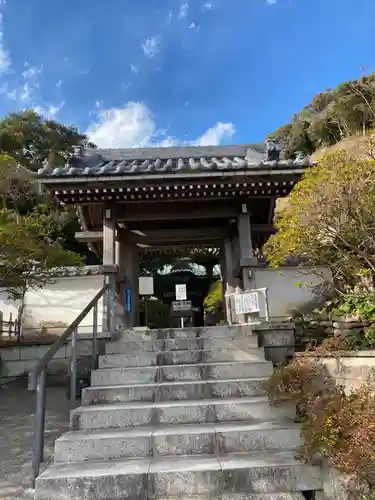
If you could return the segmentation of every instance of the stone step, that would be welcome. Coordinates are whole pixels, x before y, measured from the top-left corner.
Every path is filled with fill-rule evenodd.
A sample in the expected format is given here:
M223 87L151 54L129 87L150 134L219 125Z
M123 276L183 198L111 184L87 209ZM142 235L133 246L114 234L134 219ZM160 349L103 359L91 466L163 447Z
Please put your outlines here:
M54 464L38 477L36 483L35 500L48 500L52 498L68 500L124 500L128 498L134 500L141 500L164 497L176 497L197 495L206 496L224 496L239 493L245 494L250 493L295 492L318 490L322 488L320 468L303 464L294 458L294 452L273 452L253 452L249 454L229 454L225 456L182 456L87 462L64 464Z
M126 384L106 386L89 387L82 390L82 405L101 404L105 404L113 402L147 401L151 402L164 401L194 399L202 399L250 396L266 395L265 384L269 377L249 377L247 378L213 380L198 380L172 381L156 383L140 384Z
M231 348L198 350L199 349L179 350L166 351L159 353L140 349L134 350L126 350L124 347L124 353L108 354L99 357L99 368L134 367L181 364L190 364L227 361L225 362L240 361L265 361L264 348L235 349Z
M229 362L175 365L123 368L102 368L91 372L91 386L105 386L138 383L146 383L170 381L208 380L215 379L215 380L236 378L263 377L271 376L273 370L273 366L271 362L262 361L264 362Z
M111 429L95 431L75 431L66 433L55 442L54 462L77 462L95 460L107 460L123 458L168 456L175 455L220 454L242 452L251 452L271 450L289 450L298 449L301 444L299 425L285 422L265 422L254 424L241 422L229 423L216 423L207 424L159 425L125 429Z
M240 422L257 423L261 421L284 420L293 420L297 414L293 405L273 407L266 396L261 397L248 397L213 400L186 400L151 403L145 402L103 405L81 406L71 412L71 430L86 430L134 427L153 424L184 424L224 422Z
M257 331L250 325L218 325L210 327L206 326L202 327L170 328L164 329L154 329L150 330L146 328L142 328L124 329L117 333L116 338L116 342L127 341L134 341L139 342L146 341L150 341L154 342L159 340L174 339L216 338L222 338L257 337Z
M240 493L236 494L236 493L214 496L209 496L210 500L305 500L305 496L300 492L294 492L290 493L248 493L244 494ZM207 500L207 496L199 495L190 495L188 496L178 496L158 497L158 500Z
M186 350L195 349L199 350L210 349L218 349L235 348L242 349L255 348L259 347L257 335L248 335L244 336L237 336L213 337L207 338L203 337L183 338L171 338L155 340L154 341L142 338L138 339L129 339L123 338L106 344L106 354L121 353L125 353L130 350L136 350L138 349L151 352L160 352L174 350Z

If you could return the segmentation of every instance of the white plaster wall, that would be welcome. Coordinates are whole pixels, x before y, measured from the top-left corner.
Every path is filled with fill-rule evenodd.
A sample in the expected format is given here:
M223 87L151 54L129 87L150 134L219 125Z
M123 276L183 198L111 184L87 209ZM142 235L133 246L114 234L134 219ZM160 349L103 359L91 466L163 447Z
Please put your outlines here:
M28 290L25 295L24 304L23 327L23 333L26 337L27 334L36 330L39 331L44 324L49 332L62 333L68 325L72 322L103 286L103 276L82 276L80 277L74 277L58 278L52 283L39 290ZM78 335L92 334L93 314L89 313L83 321L78 330ZM103 314L103 300L101 299L98 305L98 332L102 332Z
M267 288L267 292L270 317L274 319L289 317L294 310L299 308L312 302L315 298L313 292L314 288L325 281L332 282L332 275L330 269L326 267L305 267L301 268L291 267L283 267L279 268L254 268L254 288ZM261 315L264 316L265 307L263 301L260 299Z

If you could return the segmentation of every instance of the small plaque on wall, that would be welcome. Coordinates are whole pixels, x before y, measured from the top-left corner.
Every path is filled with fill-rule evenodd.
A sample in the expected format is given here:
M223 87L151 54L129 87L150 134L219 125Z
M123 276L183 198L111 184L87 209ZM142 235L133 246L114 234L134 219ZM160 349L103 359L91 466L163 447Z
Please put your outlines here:
M150 296L154 295L154 278L152 277L139 277L139 295Z

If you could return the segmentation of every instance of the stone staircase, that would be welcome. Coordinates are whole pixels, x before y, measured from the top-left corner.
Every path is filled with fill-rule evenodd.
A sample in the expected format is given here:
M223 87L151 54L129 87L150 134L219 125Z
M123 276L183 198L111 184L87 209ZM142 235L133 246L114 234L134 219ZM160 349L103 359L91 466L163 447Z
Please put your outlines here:
M83 391L82 406L71 412L71 430L56 441L54 463L37 478L35 500L108 500L183 499L201 500L209 498L227 500L303 500L303 492L321 489L320 469L303 464L294 458L300 443L299 425L293 423L294 412L292 408L271 408L263 385L272 372L272 363L265 361L263 348L258 348L258 338L244 327L219 327L161 330L146 332L124 331L118 340L106 345L106 354L99 358L99 369L92 373L92 385Z

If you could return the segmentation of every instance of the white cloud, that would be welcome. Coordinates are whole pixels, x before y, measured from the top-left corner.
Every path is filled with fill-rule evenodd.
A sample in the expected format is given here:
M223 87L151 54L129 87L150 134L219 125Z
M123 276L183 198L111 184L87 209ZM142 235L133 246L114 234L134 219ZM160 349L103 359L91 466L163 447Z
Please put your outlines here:
M18 95L18 99L23 103L27 104L31 102L34 94L40 87L39 77L43 70L42 66L38 67L29 65L26 61L25 66L25 70L21 74L23 79L23 83L19 91Z
M275 5L277 1L278 0L266 0L266 3L269 5Z
M230 138L235 134L235 128L233 124L229 123L217 122L215 126L209 129L197 139L196 144L202 146L217 145L221 143L223 139Z
M25 65L26 69L21 73L22 77L26 80L35 79L42 73L43 67L43 66L38 67L29 65L26 61Z
M235 126L231 123L225 123L219 122L211 128L207 130L197 139L192 141L180 140L166 135L165 131L158 129L155 122L151 111L144 103L138 102L129 102L122 107L96 110L94 113L96 117L93 123L90 124L86 132L92 142L103 148L124 148L158 146L162 147L184 145L216 145L220 144L222 140L232 137L235 132Z
M180 7L178 15L178 20L181 20L186 18L188 13L189 6L186 0L184 3L180 5Z
M56 117L64 106L65 102L63 101L57 105L49 104L51 105L43 106L34 106L33 109L39 114L48 119L55 119Z
M46 102L44 102L40 95L40 78L39 78L43 71L43 66L38 67L31 65L26 61L24 65L25 69L18 76L16 84L11 89L8 82L1 86L0 93L9 99L15 102L18 108L22 109L29 108L33 109L39 114L47 118L55 119L65 104L64 100L57 104ZM55 84L58 89L61 85L62 81L60 81Z
M112 108L99 110L96 121L89 126L86 133L94 143L101 147L113 148L142 147L148 145L156 133L156 127L151 115L150 110L143 104L139 102L130 102L121 108Z
M212 10L213 6L214 5L210 2L205 2L202 6L202 11L205 12Z
M3 15L0 11L0 74L5 72L9 69L11 65L11 61L9 52L5 49L4 44L4 36L3 27L4 23L3 19ZM0 6L1 7L5 5L5 1L1 1Z
M61 81L63 80L58 80L60 81L56 82L56 87L59 88L60 88L63 82Z
M145 55L150 58L154 58L160 51L161 47L161 39L159 35L155 35L146 39L144 43L142 44L142 48Z
M194 30L199 31L200 27L201 26L197 25L194 21L190 23L189 28L190 29L196 29Z
M139 69L136 65L132 64L131 63L130 69L131 73L136 74L138 74L139 70Z

